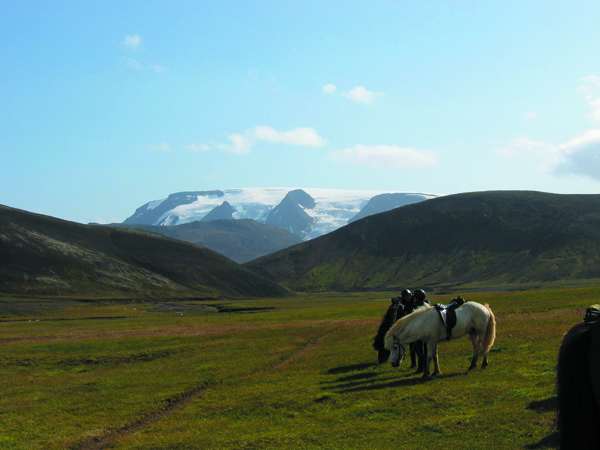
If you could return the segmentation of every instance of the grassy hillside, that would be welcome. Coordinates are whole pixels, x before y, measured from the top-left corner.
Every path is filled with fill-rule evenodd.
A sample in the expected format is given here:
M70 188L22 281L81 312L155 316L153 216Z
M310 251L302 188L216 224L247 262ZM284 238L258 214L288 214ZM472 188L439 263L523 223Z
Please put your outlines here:
M467 295L467 300L490 304L497 318L498 330L488 369L467 372L472 354L470 340L466 337L438 346L442 375L426 382L403 362L397 370L386 364L379 365L371 344L391 294L317 295L299 299L264 299L237 301L197 301L119 305L31 300L28 312L15 316L14 308L25 300L0 296L0 411L0 448L9 450L66 449L220 449L227 448L296 449L431 449L500 450L558 448L552 429L556 356L563 334L582 319L587 306L598 301L600 287L508 293L492 292ZM432 301L447 303L451 297L436 295Z
M257 258L303 242L300 238L286 230L272 225L262 224L250 219L232 220L215 220L207 222L196 221L191 223L174 226L158 226L139 224L114 224L119 226L142 229L205 247L217 252L239 263L244 263Z
M194 245L141 230L79 224L19 210L0 205L0 292L45 295L60 295L106 297L192 297L209 298L222 297L285 296L288 292L276 284L266 280L213 251Z
M451 286L475 286L554 282L564 280L587 280L600 278L600 195L560 195L535 192L504 192L469 193L436 198L365 218L319 238L250 262L244 266L295 291L333 291L396 290L408 286L439 288Z

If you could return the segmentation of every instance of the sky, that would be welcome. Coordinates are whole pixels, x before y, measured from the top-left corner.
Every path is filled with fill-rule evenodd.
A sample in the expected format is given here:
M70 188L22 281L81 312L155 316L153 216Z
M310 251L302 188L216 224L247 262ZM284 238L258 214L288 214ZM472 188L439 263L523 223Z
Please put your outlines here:
M270 1L0 0L0 204L77 222L120 223L142 205L177 192L256 187L279 187L384 190L444 194L496 190L530 190L567 194L600 194L600 1L447 0L443 1Z

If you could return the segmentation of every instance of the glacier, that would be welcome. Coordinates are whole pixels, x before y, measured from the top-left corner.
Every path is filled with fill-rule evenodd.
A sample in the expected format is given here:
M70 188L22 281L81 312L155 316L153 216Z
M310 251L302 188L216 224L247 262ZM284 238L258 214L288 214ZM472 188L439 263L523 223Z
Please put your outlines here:
M412 199L406 203L430 199L440 196L439 194L383 190L356 190L313 188L245 188L175 193L164 199L151 201L137 209L133 215L124 221L124 223L143 223L152 225L173 226L202 220L209 212L227 202L233 207L232 219L251 219L264 224L270 212L292 191L301 190L314 199L314 207L308 208L299 205L301 209L313 219L309 228L301 230L288 230L305 240L312 239L335 230L347 224L350 219L359 213L372 198L384 194L402 194Z

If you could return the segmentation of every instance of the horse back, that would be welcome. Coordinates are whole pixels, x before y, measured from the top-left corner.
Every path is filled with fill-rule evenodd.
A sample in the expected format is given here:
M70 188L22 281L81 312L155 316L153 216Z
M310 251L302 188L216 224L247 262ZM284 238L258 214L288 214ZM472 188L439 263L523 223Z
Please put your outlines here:
M598 398L600 378L600 368L597 360L600 355L600 323L592 327L581 322L571 328L564 337L559 352L557 367L557 389L558 405L556 425L560 431L561 450L574 449L600 448L600 436L596 432L600 419L600 414Z
M597 323L592 327L590 337L590 343L587 356L588 366L588 371L592 389L596 403L597 408L600 409L600 323ZM597 423L600 424L600 419Z
M457 309L456 308L457 322L457 326L463 328L464 335L474 328L478 334L485 334L490 314L486 307L476 302L467 302Z

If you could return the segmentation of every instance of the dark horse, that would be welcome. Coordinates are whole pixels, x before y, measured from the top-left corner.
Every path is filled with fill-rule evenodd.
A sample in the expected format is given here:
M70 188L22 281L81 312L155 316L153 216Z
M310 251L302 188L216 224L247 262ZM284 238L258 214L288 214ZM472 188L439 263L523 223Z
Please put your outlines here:
M383 317L376 336L374 338L373 347L378 353L378 360L379 364L385 363L388 359L390 355L390 351L385 348L385 336L387 332L395 322L407 314L407 308L403 305L400 297L391 298L391 304ZM424 369L424 363L426 355L426 349L421 340L416 343L410 343L411 368L419 367L416 373L422 373ZM416 360L418 355L418 366Z
M577 450L600 449L600 313L595 321L588 321L575 325L564 337L559 352L557 368L557 384L556 389L558 403L556 425L560 433L560 450ZM587 319L590 314L588 309Z

